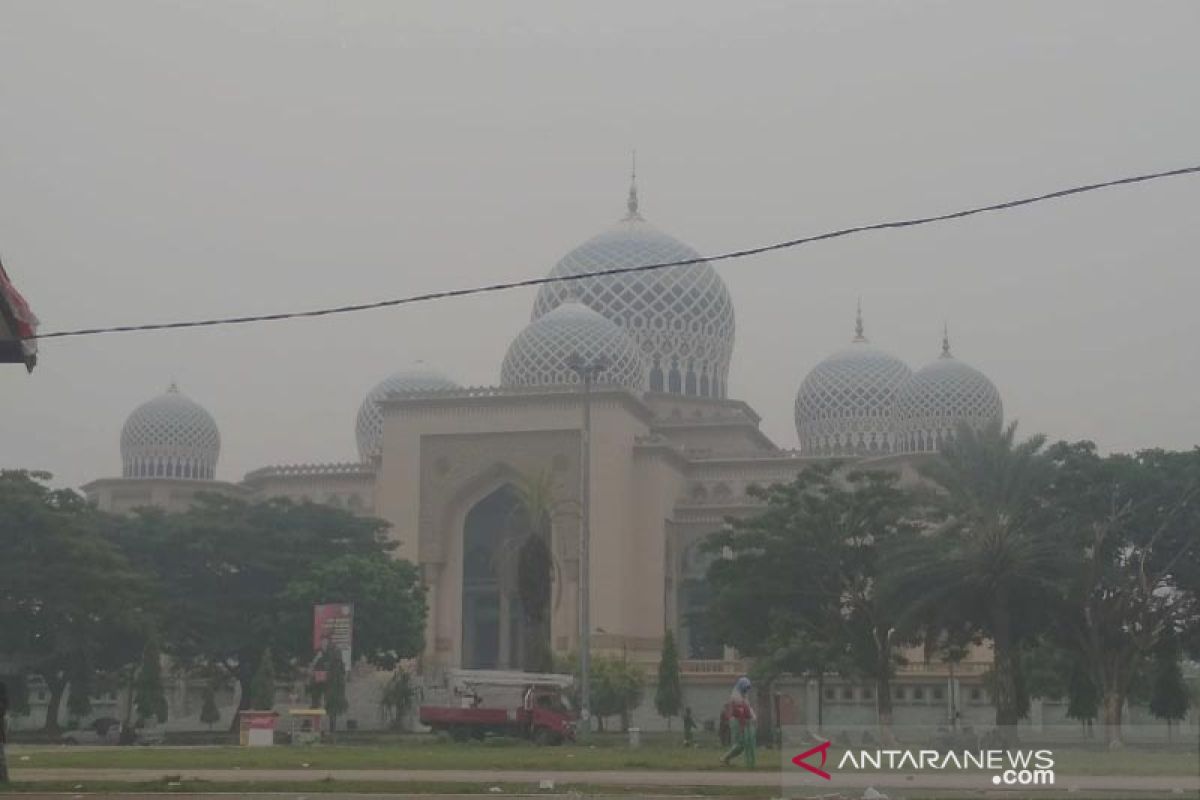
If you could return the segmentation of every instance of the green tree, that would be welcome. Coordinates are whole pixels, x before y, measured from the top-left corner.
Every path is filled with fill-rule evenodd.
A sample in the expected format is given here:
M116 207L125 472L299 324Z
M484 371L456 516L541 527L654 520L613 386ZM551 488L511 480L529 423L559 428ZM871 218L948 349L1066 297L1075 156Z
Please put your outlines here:
M324 652L321 662L326 674L326 680L323 687L323 697L324 707L329 717L331 733L336 733L339 718L349 709L347 693L347 674L342 654L337 648L331 647Z
M994 652L992 675L997 728L1010 741L1024 706L1020 668L1021 648L1035 639L1047 622L1045 612L1065 570L1060 551L1045 533L1045 512L1040 500L1051 478L1050 463L1043 453L1044 437L1036 436L1018 443L1015 423L1005 428L995 425L978 431L964 425L939 456L923 465L921 474L939 488L944 521L929 533L904 543L890 552L883 590L887 605L906 609L905 619L920 619L949 610L957 623L967 625L991 639Z
M411 562L395 559L383 553L369 555L346 555L312 567L306 575L289 582L284 593L287 624L291 632L290 651L302 655L310 654L312 645L312 607L316 604L335 602L352 604L354 608L352 642L355 656L381 669L392 670L403 660L417 656L423 648L426 613L426 595L417 570Z
M106 538L106 531L115 524L114 519L95 510L77 492L48 489L49 473L0 470L0 576L0 651L7 654L22 672L41 675L49 691L45 729L57 730L64 694L73 680L69 713L81 717L90 712L89 694L98 672L113 672L137 660L152 600L150 584Z
M546 672L552 668L553 656L550 641L550 616L555 567L551 549L552 522L561 505L552 471L547 470L517 481L515 487L518 512L513 522L526 530L518 545L516 577L517 592L525 624L524 649L524 669L536 672Z
M609 656L594 656L590 664L591 696L591 713L597 717L601 731L604 731L604 718L616 715L620 716L624 727L627 722L629 712L641 703L645 687L645 675L637 665L629 663L623 659Z
M1068 706L1066 714L1070 718L1078 720L1086 726L1096 719L1099 708L1099 695L1092 677L1092 672L1077 658L1073 663L1069 677L1068 690Z
M163 687L161 656L157 636L152 634L147 640L143 653L142 663L134 686L135 704L139 721L154 719L161 724L168 720L168 706Z
M645 687L645 676L641 668L620 657L593 655L590 664L590 698L589 711L597 720L600 730L605 731L605 718L620 715L625 721L629 712L641 703ZM575 679L570 698L574 707L580 708L580 683L579 660L576 653L556 660L555 671L573 675Z
M1158 451L1101 457L1091 442L1059 443L1049 451L1055 467L1054 482L1047 496L1054 519L1053 538L1071 566L1060 583L1059 604L1053 611L1063 640L1091 670L1091 680L1099 692L1108 746L1120 747L1122 712L1141 670L1165 637L1177 630L1188 631L1200 624L1200 608L1191 572L1200 556L1200 542L1194 534L1200 526L1200 450L1177 453Z
M883 548L916 537L915 521L923 512L918 494L900 490L896 474L877 471L846 471L833 462L805 468L792 483L752 490L765 507L750 518L731 520L727 530L711 535L705 545L709 552L730 556L715 559L709 567L709 622L720 640L755 660L759 675L809 675L822 684L828 673L853 674L876 682L879 724L886 731L891 725L891 677L895 668L898 616L895 607L881 602L878 593Z
M203 689L201 710L199 718L201 723L206 724L211 732L213 725L220 721L220 712L216 702L215 689L212 683L208 682Z
M311 607L304 604L327 582L368 574L387 582L406 570L415 586L415 568L401 561L390 567L393 544L386 535L387 523L330 507L278 498L254 503L216 495L200 495L191 509L177 515L146 509L120 528L120 544L135 562L158 577L164 599L163 645L167 654L186 668L215 667L225 672L241 688L240 710L249 708L251 680L268 647L281 671L312 660ZM365 595L339 598L356 603L356 633L365 654L377 656L384 662L419 647L424 613L406 603L395 618L379 618L375 612L396 598L390 590L380 604ZM389 633L376 638L379 629Z
M241 704L240 709L266 711L273 709L275 702L276 682L272 651L268 648L262 651L258 666L249 685L249 697Z
M654 702L657 712L668 721L669 730L672 718L679 715L682 707L682 692L680 666L677 648L673 632L668 630L664 637L662 654L658 667L658 675Z
M404 717L412 708L415 697L415 689L413 685L412 676L407 670L397 669L388 681L381 694L380 703L381 711L384 719L392 729L398 729L402 727Z
M1173 722L1185 719L1190 703L1189 691L1182 674L1181 663L1182 654L1177 637L1173 631L1163 637L1155 652L1152 681L1152 692L1149 702L1150 711L1154 716L1167 722L1169 736Z

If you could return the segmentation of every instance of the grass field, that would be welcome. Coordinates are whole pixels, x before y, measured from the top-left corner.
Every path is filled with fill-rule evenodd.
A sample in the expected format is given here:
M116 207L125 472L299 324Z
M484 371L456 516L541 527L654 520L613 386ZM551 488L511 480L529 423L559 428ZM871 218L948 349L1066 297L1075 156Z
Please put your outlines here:
M127 748L11 747L10 763L13 768L117 768L168 771L172 769L303 769L312 771L346 769L410 769L517 770L530 769L622 771L631 770L662 770L701 771L727 769L718 763L720 751L714 747L687 749L660 741L634 750L611 744L541 748L518 742L455 744L423 737L385 746L377 745L255 748L221 747L170 748ZM1181 748L1169 751L1128 748L1117 752L1055 748L1055 770L1060 774L1099 775L1197 775L1200 771L1200 754ZM781 760L779 751L759 749L758 771L779 771Z

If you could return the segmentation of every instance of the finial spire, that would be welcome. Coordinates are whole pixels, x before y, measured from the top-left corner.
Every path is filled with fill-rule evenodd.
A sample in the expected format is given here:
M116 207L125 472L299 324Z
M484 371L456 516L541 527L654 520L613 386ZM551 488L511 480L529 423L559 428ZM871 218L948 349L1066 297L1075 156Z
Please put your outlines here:
M638 209L639 204L637 191L636 176L636 150L632 151L631 182L627 202L627 212L626 220L639 220L641 219Z
M861 297L860 297L857 305L855 334L854 342L859 343L867 341L864 334L864 327L863 323Z
M948 325L944 322L943 331L942 349L941 358L948 358L952 357L948 335Z

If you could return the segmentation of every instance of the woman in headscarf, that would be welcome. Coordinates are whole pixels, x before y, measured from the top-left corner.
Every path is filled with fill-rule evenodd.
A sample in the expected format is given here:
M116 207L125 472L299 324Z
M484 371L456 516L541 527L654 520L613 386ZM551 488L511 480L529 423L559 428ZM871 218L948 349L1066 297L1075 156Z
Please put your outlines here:
M734 741L733 746L721 759L723 764L728 765L734 757L744 753L746 766L752 768L756 765L756 715L749 701L749 693L752 687L750 679L744 675L736 680L728 705L733 729Z

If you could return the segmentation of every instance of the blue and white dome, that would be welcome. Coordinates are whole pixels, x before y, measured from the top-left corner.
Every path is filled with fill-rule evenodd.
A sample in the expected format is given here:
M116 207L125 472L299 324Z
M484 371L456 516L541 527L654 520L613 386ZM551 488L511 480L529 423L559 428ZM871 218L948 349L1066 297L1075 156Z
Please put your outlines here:
M1003 422L1003 407L1000 393L990 379L980 371L952 356L947 335L943 335L943 351L939 358L916 371L898 390L895 403L894 422L898 451L914 453L938 451L944 443L951 439L960 425L965 424L978 429Z
M795 399L795 422L802 453L818 456L853 456L894 453L893 409L897 391L911 375L911 370L904 362L888 353L872 346L864 336L860 311L856 326L856 335L851 345L820 362L803 380Z
M459 388L458 384L441 373L422 365L396 372L374 386L367 394L360 406L356 422L356 439L360 458L365 462L380 454L383 434L383 417L377 403L390 393L434 391Z
M695 259L695 263L651 271L613 274L542 285L535 302L532 317L534 321L571 299L577 300L627 331L644 354L646 371L642 385L647 390L708 397L725 398L735 330L734 310L727 288L717 272L691 247L656 229L639 215L636 187L631 185L627 215L613 227L577 247L562 258L549 274L553 277Z
M213 480L220 450L220 434L214 419L204 408L179 392L173 382L165 393L138 406L125 421L120 438L123 478L172 478Z
M501 384L505 386L544 386L577 384L581 379L570 363L577 358L589 364L602 357L607 360L609 366L595 379L597 384L622 386L638 392L642 391L645 374L645 362L637 344L627 332L600 314L579 302L569 300L528 324L511 343L501 367Z

